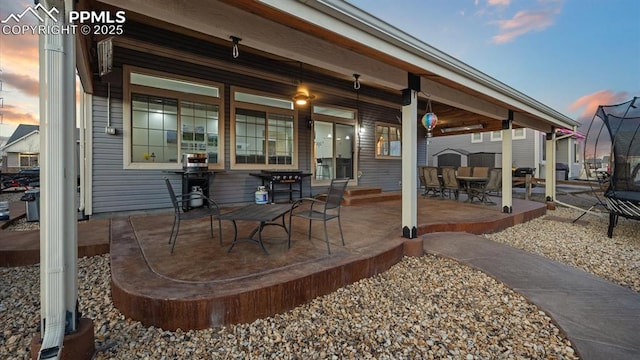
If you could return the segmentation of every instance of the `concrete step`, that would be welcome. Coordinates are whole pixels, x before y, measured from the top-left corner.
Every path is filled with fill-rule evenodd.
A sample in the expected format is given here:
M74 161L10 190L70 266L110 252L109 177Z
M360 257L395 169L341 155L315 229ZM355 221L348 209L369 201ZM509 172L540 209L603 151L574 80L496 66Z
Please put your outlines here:
M343 199L343 205L347 206L354 205L367 204L387 201L398 200L402 198L402 192L383 192L375 192L352 196L347 196L347 193Z
M345 191L345 197L354 196L358 196L374 194L379 194L383 191L380 188L376 187L354 187L350 188L348 187Z

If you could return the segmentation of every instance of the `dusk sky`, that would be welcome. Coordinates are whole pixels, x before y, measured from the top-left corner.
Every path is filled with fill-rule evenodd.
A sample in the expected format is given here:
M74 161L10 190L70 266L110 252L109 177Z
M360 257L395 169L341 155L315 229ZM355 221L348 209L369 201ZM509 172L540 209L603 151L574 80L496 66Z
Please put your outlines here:
M620 103L640 94L640 1L635 0L348 0L353 4L375 16L544 104L578 121L590 121L597 105ZM17 123L38 124L38 36L2 35L0 41L0 61L4 124L0 126L0 136L10 136ZM0 19L5 19L9 14L22 12L27 6L34 5L32 0L0 0Z

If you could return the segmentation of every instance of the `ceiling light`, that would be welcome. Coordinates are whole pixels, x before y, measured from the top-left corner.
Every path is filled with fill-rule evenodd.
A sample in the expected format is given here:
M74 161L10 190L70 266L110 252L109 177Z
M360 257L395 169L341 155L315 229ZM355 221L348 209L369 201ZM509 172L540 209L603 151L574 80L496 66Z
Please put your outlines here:
M471 124L473 125L468 125L456 127L445 128L441 128L441 132L444 133L456 132L461 131L465 131L483 129L483 124Z
M299 92L294 95L292 99L293 99L296 105L303 106L307 104L308 102L314 98L314 96L307 95L307 94L303 92Z

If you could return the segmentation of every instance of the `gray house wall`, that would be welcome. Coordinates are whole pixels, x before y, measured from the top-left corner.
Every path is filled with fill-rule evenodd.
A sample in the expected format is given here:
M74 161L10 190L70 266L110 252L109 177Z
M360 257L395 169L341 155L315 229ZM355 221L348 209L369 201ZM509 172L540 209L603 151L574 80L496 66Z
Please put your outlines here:
M231 86L238 86L289 97L295 90L294 82L289 86L248 75L205 66L125 48L114 47L114 73L95 81L92 114L92 130L93 214L127 211L159 209L171 207L164 180L165 176L170 179L176 192L181 193L181 176L169 170L139 170L123 169L123 133L131 130L123 128L123 65L130 65L168 73L213 81L225 84L223 104L225 133L225 169L216 173L210 188L210 196L221 204L233 204L253 201L255 191L261 180L248 174L259 170L231 170L230 127ZM400 189L402 164L400 159L375 159L374 152L375 122L397 123L396 119L401 107L393 108L375 103L375 98L400 104L400 94L392 94L363 86L359 91L369 99L356 101L355 92L353 97L337 96L328 93L323 95L323 104L342 106L358 110L365 132L360 138L360 147L354 151L359 160L358 186L378 186L386 191ZM217 46L202 46L203 41L133 23L127 25L127 36L150 43L173 47L177 49L228 61L244 62L273 74L290 78L298 63L269 60L245 52L239 59L231 59L228 47ZM310 115L310 106L298 109L298 171L311 172L312 149L311 138L312 131L306 120ZM324 75L305 72L305 77L325 86L353 92L352 82L331 78ZM108 123L119 131L117 135L107 135L104 130ZM309 195L310 176L303 182L303 196ZM326 191L326 185L311 189L314 194ZM416 119L416 133L421 132Z
M438 137L432 138L429 144L428 149L429 157L428 155L429 165L436 164L436 154L446 149L458 149L467 151L470 153L496 153L496 167L501 167L502 141L491 141L490 132L484 132L482 142L472 143L470 134L446 136L447 137ZM513 161L512 165L516 167L529 167L536 168L534 153L535 151L535 131L530 129L526 129L525 134L525 139L514 139L512 149L513 153Z

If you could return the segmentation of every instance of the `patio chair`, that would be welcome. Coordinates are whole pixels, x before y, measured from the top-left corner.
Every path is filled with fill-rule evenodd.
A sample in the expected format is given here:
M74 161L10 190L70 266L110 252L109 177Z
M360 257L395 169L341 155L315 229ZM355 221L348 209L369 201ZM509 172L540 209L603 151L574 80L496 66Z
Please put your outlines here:
M472 168L470 167L458 167L456 176L472 177Z
M425 191L423 195L425 198L429 192L433 192L432 197L442 196L442 185L440 180L438 176L438 168L436 167L424 166L426 167L422 167L423 176L425 183Z
M459 194L460 186L456 177L456 173L454 168L444 167L442 174L443 182L442 191L448 190L449 194L450 199L452 192L456 200L458 200Z
M473 177L481 177L488 178L489 176L489 168L487 167L473 167Z
M490 169L487 183L484 190L484 197L483 201L487 203L487 198L486 198L489 194L495 192L498 196L502 190L502 169L498 168Z
M181 220L190 220L208 217L210 218L210 228L211 236L213 239L213 218L216 217L218 221L219 237L220 245L223 245L222 240L222 233L219 207L215 201L205 196L199 192L194 192L182 195L176 195L168 178L165 178L165 182L171 199L174 210L174 220L169 240L169 244L172 244L171 253L173 253L177 241ZM192 200L201 200L202 200L204 206L197 208L193 208L187 211L183 208L183 204Z
M299 217L309 220L308 235L308 240L311 240L311 229L312 221L316 220L324 222L324 230L326 245L327 243L328 254L331 254L327 228L327 220L337 219L342 242L345 246L340 217L340 212L342 201L346 187L348 183L349 179L332 179L329 188L328 193L319 195L313 198L305 198L298 200L292 204L289 219L289 229L288 246L291 247L292 221L292 217Z

